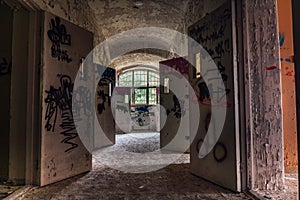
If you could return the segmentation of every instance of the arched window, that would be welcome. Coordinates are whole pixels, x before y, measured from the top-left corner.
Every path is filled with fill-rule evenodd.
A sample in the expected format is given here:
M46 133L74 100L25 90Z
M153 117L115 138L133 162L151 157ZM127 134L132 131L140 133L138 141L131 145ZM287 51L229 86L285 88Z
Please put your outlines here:
M131 87L131 104L134 105L155 105L159 103L159 99L158 94L160 82L159 84L159 76L157 72L156 71L148 70L132 69L134 70L127 71L119 75L118 80L118 85L121 87Z

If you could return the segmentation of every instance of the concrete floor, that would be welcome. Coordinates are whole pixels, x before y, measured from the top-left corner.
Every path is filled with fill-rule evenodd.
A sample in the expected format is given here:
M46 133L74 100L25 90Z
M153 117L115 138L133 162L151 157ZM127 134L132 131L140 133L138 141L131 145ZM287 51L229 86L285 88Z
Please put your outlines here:
M10 198L11 199L39 200L42 199L60 200L79 199L98 199L102 200L109 199L113 200L122 199L126 200L137 199L158 199L162 200L167 199L173 200L190 199L229 199L233 200L244 199L251 199L243 194L237 194L220 187L204 180L191 174L189 168L189 154L180 155L176 163L159 170L146 173L129 173L107 167L103 163L109 164L109 157L105 158L103 152L96 152L93 158L93 171L88 173L41 188L35 187L25 192ZM117 136L117 144L107 149L107 152L113 152L118 150L134 152L133 153L154 151L159 149L159 134L155 133L149 134L127 134ZM179 156L174 153L168 155L175 158ZM158 161L158 163L166 163L163 159ZM100 162L102 158L105 162Z

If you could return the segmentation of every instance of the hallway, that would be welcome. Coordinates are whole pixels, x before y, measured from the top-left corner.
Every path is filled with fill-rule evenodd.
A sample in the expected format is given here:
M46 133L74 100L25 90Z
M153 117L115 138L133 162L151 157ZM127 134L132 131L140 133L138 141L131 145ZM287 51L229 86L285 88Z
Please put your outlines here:
M297 200L299 180L300 106L300 33L300 23L299 18L300 0L175 0L171 2L167 0L0 0L0 25L2 29L0 41L0 199L10 195L9 199L113 199L248 199L258 196L264 199Z

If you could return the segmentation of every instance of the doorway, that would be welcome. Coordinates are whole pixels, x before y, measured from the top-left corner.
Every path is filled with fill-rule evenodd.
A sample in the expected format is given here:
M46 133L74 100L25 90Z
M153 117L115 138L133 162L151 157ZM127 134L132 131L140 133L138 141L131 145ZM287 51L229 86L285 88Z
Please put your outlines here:
M26 150L27 131L29 127L28 124L28 94L28 84L30 81L28 77L29 72L29 65L32 60L27 56L30 54L30 48L29 41L31 36L29 31L30 25L30 12L23 7L13 2L7 3L3 2L0 6L1 12L1 27L3 27L3 34L1 38L1 46L0 55L1 59L0 70L0 86L3 93L1 100L1 112L0 116L1 124L1 128L0 132L4 135L1 139L1 173L0 177L4 180L8 180L14 184L25 184L26 176Z

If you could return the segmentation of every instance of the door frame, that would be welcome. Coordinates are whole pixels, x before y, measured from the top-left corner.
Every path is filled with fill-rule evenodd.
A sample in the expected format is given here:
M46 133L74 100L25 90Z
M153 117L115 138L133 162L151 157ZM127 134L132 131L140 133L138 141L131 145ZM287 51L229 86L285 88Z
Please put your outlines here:
M15 0L9 1L3 0L9 5L14 5L16 10L20 9L24 9L28 13L29 17L28 30L28 46L27 50L28 56L27 65L25 65L27 73L26 75L27 81L27 87L26 94L25 98L27 102L26 105L26 126L22 134L25 134L26 139L23 142L24 148L26 151L24 161L25 170L23 175L24 179L19 183L24 183L30 185L38 185L39 177L39 173L38 172L39 168L40 150L40 120L41 116L40 111L40 77L39 73L41 64L41 54L40 56L41 48L41 14L40 10L36 4L31 0ZM10 146L13 146L13 142L10 140L9 142ZM9 166L10 171L11 166Z
M245 104L246 102L245 98L244 69L244 56L243 51L244 53L243 34L243 24L242 2L238 0L232 0L235 5L235 9L236 13L234 23L235 29L236 30L232 32L235 34L236 54L235 59L236 59L235 63L237 64L236 68L238 81L237 82L238 92L237 101L239 105L239 111L238 116L240 117L239 122L239 130L241 132L236 134L240 136L240 168L241 190L246 191L248 186L247 179L248 179L247 168L247 156L246 124L246 108Z
M30 11L29 34L29 61L28 65L27 98L27 125L26 134L27 138L26 143L26 184L36 185L39 184L40 158L40 145L41 121L36 119L42 119L41 111L40 88L40 80L41 58L41 27L41 13L36 9Z
M241 169L244 169L244 164L243 159L245 159L245 151L243 143L245 142L244 131L244 100L245 102L244 93L244 87L242 83L243 77L243 72L244 74L243 68L239 67L240 66L239 59L239 55L240 42L238 43L240 35L239 34L239 20L238 22L239 16L238 10L239 6L239 1L235 0L231 0L232 14L232 22L233 56L233 76L234 92L235 112L234 116L235 120L236 157L237 186L239 192L245 189L245 186L243 180L244 171Z

